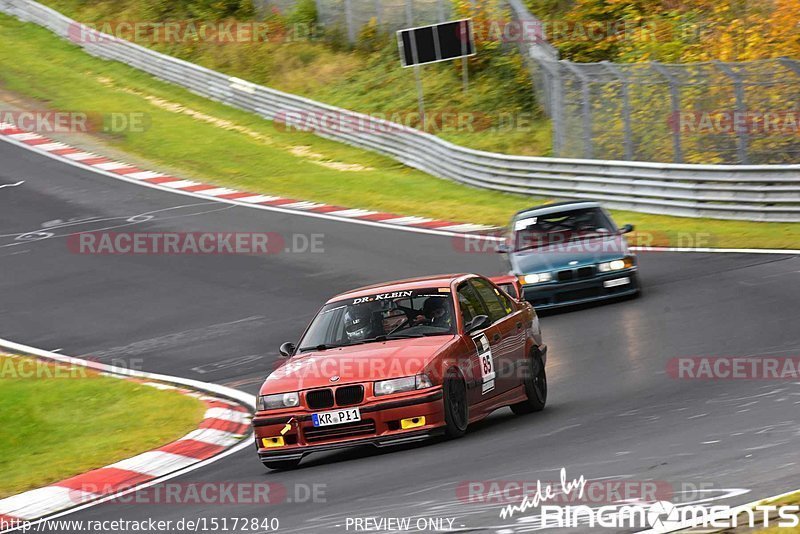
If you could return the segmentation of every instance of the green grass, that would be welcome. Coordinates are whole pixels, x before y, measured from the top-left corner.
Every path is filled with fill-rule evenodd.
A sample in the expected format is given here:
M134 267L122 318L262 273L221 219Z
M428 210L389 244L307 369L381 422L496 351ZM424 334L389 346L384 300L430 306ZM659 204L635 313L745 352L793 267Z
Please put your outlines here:
M282 31L294 28L288 16L269 17L271 39L266 42L217 44L204 41L151 43L141 39L142 44L176 57L254 82L337 106L366 113L399 117L404 124L419 127L416 83L413 70L401 68L395 36L381 33L369 26L360 33L355 49L343 46L344 37L331 31L309 38L306 32L294 37L279 37ZM471 116L473 120L461 127L429 128L430 132L468 147L526 155L551 155L550 125L537 109L530 75L514 42L500 48L494 43L484 48L479 42L479 55L469 60L469 82L467 92L462 91L461 62L425 65L421 70L426 111L430 117L453 111ZM202 21L219 17L218 13L165 13L163 4L153 0L100 0L93 2L78 0L45 0L46 4L81 22L103 24L109 21L132 20L179 20L185 16ZM248 9L239 9L232 18L247 21L253 18ZM510 115L516 117L513 128L508 127ZM176 4L169 8L180 9Z
M0 354L0 448L0 498L49 484L135 455L178 439L194 429L203 416L206 407L197 399L172 391L165 391L123 380L102 376L82 368L49 365L37 360Z
M339 205L468 222L504 225L513 212L545 200L475 189L412 170L386 157L303 133L287 132L258 117L200 97L178 87L163 83L124 65L88 56L74 45L59 39L46 30L0 15L0 37L5 44L0 50L0 88L35 99L37 108L103 113L139 111L149 114L151 127L142 133L99 134L102 143L128 154L131 161L150 162L162 170L240 189ZM634 223L639 231L656 237L652 244L693 245L700 234L705 246L730 247L800 248L800 224L762 223L671 217L619 211L613 213L619 223ZM348 164L368 167L358 172L338 170L320 163ZM205 119L168 106L163 102L178 103L209 118ZM314 154L318 161L298 151L298 147ZM226 120L224 128L207 120Z
M775 526L762 529L756 530L756 534L800 534L800 527L781 527ZM777 506L788 505L800 505L800 491L791 495L778 499L762 503ZM744 516L744 517L746 521L746 516Z

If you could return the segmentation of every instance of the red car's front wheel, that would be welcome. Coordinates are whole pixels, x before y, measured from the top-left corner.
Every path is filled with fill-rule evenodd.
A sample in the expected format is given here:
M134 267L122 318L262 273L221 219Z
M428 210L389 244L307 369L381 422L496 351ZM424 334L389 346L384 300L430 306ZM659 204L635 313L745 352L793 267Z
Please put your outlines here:
M469 420L469 412L466 383L463 378L457 371L451 370L446 376L443 386L444 412L446 425L445 428L445 435L449 438L454 438L463 436L466 432Z

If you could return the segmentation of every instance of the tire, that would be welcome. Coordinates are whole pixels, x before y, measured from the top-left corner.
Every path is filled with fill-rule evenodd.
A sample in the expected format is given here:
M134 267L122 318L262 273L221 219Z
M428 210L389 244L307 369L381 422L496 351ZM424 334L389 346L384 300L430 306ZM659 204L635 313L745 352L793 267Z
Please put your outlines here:
M546 371L538 352L535 352L528 361L529 369L523 381L527 398L526 400L510 406L514 414L521 415L542 411L545 407L547 398L547 384Z
M451 370L447 375L444 382L443 392L445 423L445 436L448 438L457 438L463 436L466 432L469 420L469 408L467 398L467 392L466 383L459 373Z
M301 462L300 458L295 460L266 461L262 462L265 467L272 470L290 470L296 468Z

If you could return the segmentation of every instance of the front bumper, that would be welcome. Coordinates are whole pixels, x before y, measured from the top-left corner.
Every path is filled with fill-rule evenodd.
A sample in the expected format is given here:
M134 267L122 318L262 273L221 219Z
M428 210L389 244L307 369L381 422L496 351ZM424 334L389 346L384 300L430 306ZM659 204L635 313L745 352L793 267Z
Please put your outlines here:
M361 422L327 427L314 427L311 421L311 410L277 416L257 415L253 420L256 447L261 461L298 460L310 453L364 445L383 447L421 441L441 433L445 423L441 387L431 390L404 396L395 399L367 402L358 405L361 415ZM407 430L400 429L400 420L425 416L425 425ZM262 439L283 436L285 445L277 447L264 447ZM282 435L281 432L291 418L295 419L289 431Z
M592 277L576 281L566 282L551 282L539 285L523 285L524 298L538 310L550 309L589 302L599 301L636 294L639 290L639 282L636 267L607 273L596 274ZM628 277L629 283L612 287L605 287L604 283Z

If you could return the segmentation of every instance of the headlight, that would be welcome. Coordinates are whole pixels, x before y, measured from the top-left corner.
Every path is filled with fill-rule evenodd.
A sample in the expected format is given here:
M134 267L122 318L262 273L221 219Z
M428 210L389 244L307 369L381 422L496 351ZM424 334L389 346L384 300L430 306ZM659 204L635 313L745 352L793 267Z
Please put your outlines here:
M632 267L633 265L633 258L630 256L625 257L625 258L602 263L598 264L598 270L601 272L606 272L620 270Z
M541 273L537 273L524 275L519 277L520 282L524 285L528 285L540 283L548 282L552 280L552 274L549 272L545 272Z
M433 385L429 377L424 374L414 376L375 382L374 385L374 394L378 396L429 388Z
M298 406L299 404L299 397L298 392L289 392L291 393L276 394L272 395L260 396L258 402L258 409L259 411Z

